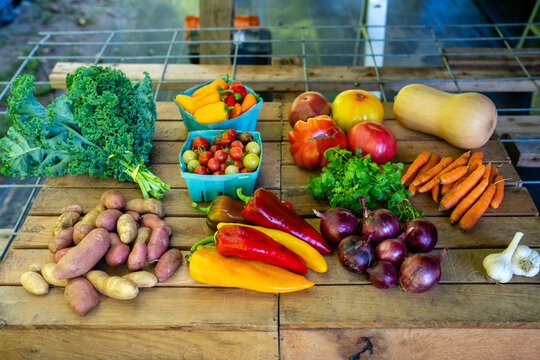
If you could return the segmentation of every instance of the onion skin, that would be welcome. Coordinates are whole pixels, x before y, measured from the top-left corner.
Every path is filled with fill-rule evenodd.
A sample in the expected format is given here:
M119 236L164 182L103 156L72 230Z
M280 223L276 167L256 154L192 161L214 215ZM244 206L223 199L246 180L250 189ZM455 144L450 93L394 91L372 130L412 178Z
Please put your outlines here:
M349 271L357 273L364 273L374 260L375 258L374 251L369 241L368 241L357 235L351 235L344 238L340 243L337 250L338 257L341 264Z
M401 227L399 220L396 215L389 210L385 209L381 209L372 211L368 210L365 204L365 199L362 195L360 199L363 209L363 220L360 228L360 232L363 238L371 242L373 246L377 246L382 240L394 238L400 233Z
M423 252L421 253L429 252L433 250L438 240L438 234L437 229L433 223L423 218L417 218L407 222L404 226L403 231L406 235L404 242L410 252Z
M337 207L328 209L325 213L321 213L317 210L313 210L316 216L321 217L320 226L321 233L333 248L337 248L341 240L347 236L356 234L358 230L358 222L355 214L346 208Z
M367 273L369 274L369 278L372 284L376 287L380 289L388 289L393 287L396 283L398 279L398 274L396 269L392 263L385 261L379 261L372 267L367 269Z
M448 250L448 246L436 255L421 253L417 253L405 259L402 264L399 271L399 281L400 285L405 291L413 293L422 293L430 290L439 283L441 275L441 270L440 263L442 259L446 254Z
M403 241L406 233L402 233L398 238L384 240L378 244L375 250L376 259L388 262L395 266L396 269L399 269L403 261L408 254L408 250L406 246Z

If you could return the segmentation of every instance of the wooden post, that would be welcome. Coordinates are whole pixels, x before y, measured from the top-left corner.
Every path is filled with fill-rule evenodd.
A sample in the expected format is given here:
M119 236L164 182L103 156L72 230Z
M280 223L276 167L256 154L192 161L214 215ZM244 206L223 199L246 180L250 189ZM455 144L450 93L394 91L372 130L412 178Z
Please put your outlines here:
M234 0L199 0L200 28L233 27L234 9ZM200 46L200 64L231 64L230 57L203 58L204 55L231 55L231 43L202 43ZM206 41L225 40L231 40L231 30L214 30L212 31L200 31L200 40Z

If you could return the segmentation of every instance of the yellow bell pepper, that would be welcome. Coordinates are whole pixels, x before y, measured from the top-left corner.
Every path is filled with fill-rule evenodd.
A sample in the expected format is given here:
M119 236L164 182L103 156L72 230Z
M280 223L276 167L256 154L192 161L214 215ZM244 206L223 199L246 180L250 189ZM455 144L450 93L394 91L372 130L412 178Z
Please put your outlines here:
M308 268L316 272L323 273L327 271L327 264L323 256L313 247L304 241L288 233L279 230L271 229L259 226L235 223L236 224L228 223L220 223L216 226L219 230L222 226L231 225L244 226L256 229L262 232L298 255L303 259Z
M220 122L228 119L228 111L231 109L228 107L224 103L220 101L220 102L210 104L200 108L194 112L194 116L196 121L207 124Z
M191 114L193 114L196 103L195 98L194 100L191 96L180 94L175 97L176 102L182 106L182 108Z
M221 101L220 93L218 91L214 91L209 93L205 96L201 98L197 98L193 100L195 100L195 105L193 109L193 113L197 111L199 109L207 105L219 102Z
M301 276L276 266L261 262L233 257L225 257L218 253L215 246L207 245L199 245L194 251L189 259L189 273L192 279L207 284L225 287L234 287L253 290L268 293L284 293L298 291L312 287L315 284Z
M218 90L224 90L228 89L228 83L224 80L220 78L218 78L210 83L198 89L194 92L193 92L191 96L195 98L201 98L205 96L205 94Z

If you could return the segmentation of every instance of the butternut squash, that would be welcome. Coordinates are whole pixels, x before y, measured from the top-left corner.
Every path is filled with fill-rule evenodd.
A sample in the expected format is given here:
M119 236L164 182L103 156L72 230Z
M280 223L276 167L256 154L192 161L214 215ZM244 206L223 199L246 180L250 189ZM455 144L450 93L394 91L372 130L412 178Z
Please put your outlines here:
M482 94L474 93L451 94L420 84L410 84L400 90L395 99L393 109L396 119L404 126L408 128L440 137L456 147L463 149L474 149L483 146L492 135L497 123L497 109L491 100Z

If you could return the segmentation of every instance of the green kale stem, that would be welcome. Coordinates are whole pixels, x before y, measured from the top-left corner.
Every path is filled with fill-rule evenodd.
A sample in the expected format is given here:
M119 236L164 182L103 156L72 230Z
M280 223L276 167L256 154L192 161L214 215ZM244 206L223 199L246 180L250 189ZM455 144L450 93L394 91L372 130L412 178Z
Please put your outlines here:
M124 167L123 172L129 175L139 186L141 190L142 194L145 199L149 198L149 194L150 195L159 200L161 200L165 191L170 191L170 186L166 184L158 177L149 171L145 164L141 163L137 165L128 164L125 160L119 161Z

